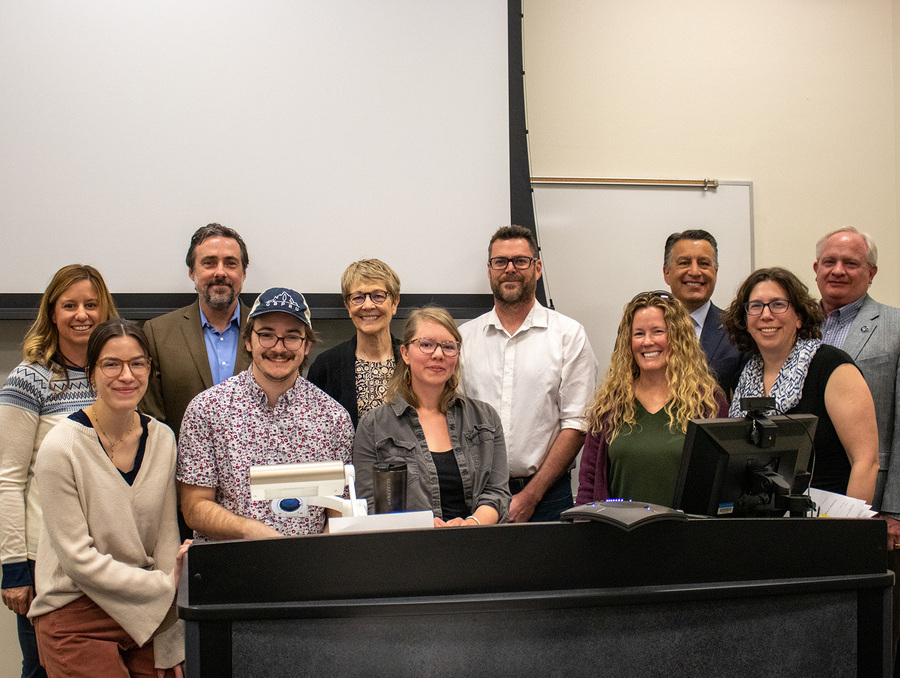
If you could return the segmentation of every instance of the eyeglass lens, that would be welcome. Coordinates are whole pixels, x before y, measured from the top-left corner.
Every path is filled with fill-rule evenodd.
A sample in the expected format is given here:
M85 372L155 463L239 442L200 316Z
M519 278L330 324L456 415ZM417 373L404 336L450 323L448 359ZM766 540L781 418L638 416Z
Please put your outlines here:
M260 346L264 348L274 348L280 340L287 350L298 350L306 339L306 336L290 335L282 337L273 333L265 332L256 332L254 329L254 333L257 335Z
M453 357L457 355L459 350L459 346L457 342L453 341L439 342L435 340L427 338L421 338L413 341L418 345L420 351L427 355L433 354L436 349L440 347L444 356L449 357Z
M364 293L360 292L351 294L349 300L353 305L360 306L364 304L366 297L369 297L373 304L379 305L387 299L388 293L382 290L375 290L373 291Z
M494 257L489 259L490 267L496 270L505 270L511 261L516 269L523 270L530 267L535 258L522 256L513 258L501 257Z
M140 358L136 358L126 361L114 358L107 358L100 361L99 366L104 375L108 377L114 377L120 375L124 365L127 364L131 373L138 376L141 376L149 372L150 366L150 360L145 356Z

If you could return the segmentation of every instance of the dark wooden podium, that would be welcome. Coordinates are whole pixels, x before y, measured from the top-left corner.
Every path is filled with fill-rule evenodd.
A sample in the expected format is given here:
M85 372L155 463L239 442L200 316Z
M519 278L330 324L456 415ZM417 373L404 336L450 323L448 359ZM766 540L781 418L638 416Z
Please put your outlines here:
M510 525L197 544L190 549L178 599L181 616L187 621L187 676L583 676L719 676L723 675L886 676L890 670L890 588L894 575L886 569L886 529L882 521L826 519L735 519L653 523L628 532L603 523Z

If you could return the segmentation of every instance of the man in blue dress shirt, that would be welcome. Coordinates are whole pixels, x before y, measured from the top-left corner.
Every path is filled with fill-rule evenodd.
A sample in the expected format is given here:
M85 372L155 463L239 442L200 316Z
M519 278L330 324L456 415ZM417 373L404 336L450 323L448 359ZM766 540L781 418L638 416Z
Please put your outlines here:
M188 306L147 321L143 326L149 342L154 370L141 406L142 410L170 426L178 436L184 411L195 395L248 368L250 361L249 356L238 336L250 310L239 300L249 261L246 245L240 235L233 229L214 223L198 229L192 237L186 258L188 273L198 294L198 300Z

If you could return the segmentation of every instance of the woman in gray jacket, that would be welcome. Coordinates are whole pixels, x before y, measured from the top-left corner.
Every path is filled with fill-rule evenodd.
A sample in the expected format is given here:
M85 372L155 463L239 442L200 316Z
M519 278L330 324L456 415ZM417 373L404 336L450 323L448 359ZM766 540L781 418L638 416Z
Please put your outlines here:
M450 314L442 308L426 307L412 312L407 322L400 351L401 360L388 386L384 405L367 413L359 422L353 452L358 496L368 499L370 510L373 506L373 464L382 461L404 462L407 467L407 510L433 510L435 526L469 526L495 523L507 520L510 497L504 436L499 416L489 404L462 396L457 392L461 336Z

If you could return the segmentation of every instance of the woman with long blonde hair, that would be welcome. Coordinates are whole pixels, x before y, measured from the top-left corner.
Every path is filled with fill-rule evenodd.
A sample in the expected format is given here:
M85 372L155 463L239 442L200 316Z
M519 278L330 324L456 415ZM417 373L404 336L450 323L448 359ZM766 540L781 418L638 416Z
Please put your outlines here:
M673 500L687 424L691 419L725 416L727 404L708 367L690 318L684 306L667 292L657 291L639 293L625 306L608 372L588 413L588 433L580 468L577 504L613 497L636 500L670 506Z
M23 675L44 676L38 660L33 628L26 615L34 596L33 572L42 522L39 491L33 480L34 467L41 441L50 429L70 414L91 404L95 398L85 375L88 340L96 326L111 317L118 317L113 300L100 273L91 265L71 264L59 269L54 275L41 298L36 319L25 336L22 361L10 374L0 392L0 559L2 563L2 599L4 604L18 615L19 640L23 655Z

